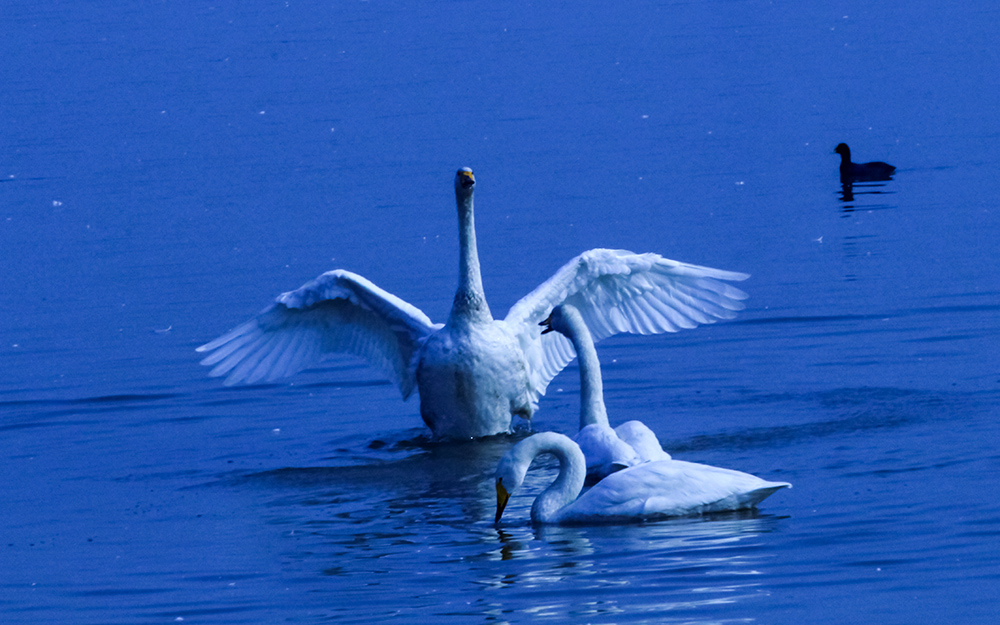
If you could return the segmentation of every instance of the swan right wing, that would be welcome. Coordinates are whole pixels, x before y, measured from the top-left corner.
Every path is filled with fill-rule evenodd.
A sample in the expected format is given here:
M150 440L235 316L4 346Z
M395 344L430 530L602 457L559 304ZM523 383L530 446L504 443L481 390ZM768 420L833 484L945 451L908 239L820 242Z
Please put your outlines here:
M416 384L414 356L425 337L442 326L433 324L423 312L358 275L344 270L335 270L324 274L296 290L285 293L256 317L196 350L208 354L200 363L213 368L209 374L214 377L226 376L225 385L271 381L293 374L317 363L328 353L342 352L359 356L391 377L398 385L405 399L411 394Z
M749 275L674 261L652 253L638 254L624 250L592 249L571 260L546 281L512 307L504 321L519 340L528 362L535 400L544 393L549 382L576 354L569 340L555 331L542 335L538 326L557 304L569 303L580 311L595 342L617 333L653 334L676 331L735 317L736 312L743 309L746 293L724 282L745 280Z

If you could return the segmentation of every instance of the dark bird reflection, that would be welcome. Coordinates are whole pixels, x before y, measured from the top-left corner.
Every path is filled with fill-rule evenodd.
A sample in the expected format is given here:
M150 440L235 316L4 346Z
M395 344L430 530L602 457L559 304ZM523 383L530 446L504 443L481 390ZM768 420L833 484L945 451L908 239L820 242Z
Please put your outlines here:
M884 203L863 203L863 196L889 195L895 192L886 189L886 183L869 183L857 184L850 182L843 182L838 195L838 199L842 203L841 212L850 214L856 210L868 211L894 208L895 205Z
M853 183L849 181L846 182L842 181L840 198L842 202L854 202L853 187Z

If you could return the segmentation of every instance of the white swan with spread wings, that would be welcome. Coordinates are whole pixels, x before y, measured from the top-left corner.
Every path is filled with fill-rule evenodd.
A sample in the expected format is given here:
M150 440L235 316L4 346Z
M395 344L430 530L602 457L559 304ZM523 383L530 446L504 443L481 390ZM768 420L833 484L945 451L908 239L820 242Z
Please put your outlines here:
M392 377L405 399L418 389L422 418L437 438L480 437L509 431L512 415L530 418L551 379L576 355L568 339L553 332L542 336L538 325L558 303L569 303L579 310L596 341L619 332L646 334L671 332L734 317L747 295L724 281L742 281L748 275L677 262L654 254L638 254L621 250L594 249L577 256L511 308L504 320L493 319L484 295L477 250L473 213L474 175L468 167L456 173L455 188L459 219L460 255L459 283L448 322L436 325L423 312L358 275L344 270L329 271L294 291L285 293L256 317L199 348L213 376L226 376L226 384L274 381L318 363L327 354L339 352L357 355Z

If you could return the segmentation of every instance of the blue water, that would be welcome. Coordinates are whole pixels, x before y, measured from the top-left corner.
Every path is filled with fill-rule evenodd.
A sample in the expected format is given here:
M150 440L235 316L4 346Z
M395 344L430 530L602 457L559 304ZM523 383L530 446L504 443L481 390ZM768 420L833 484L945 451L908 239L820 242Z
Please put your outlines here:
M534 622L613 623L993 623L1000 612L1000 450L1000 269L1000 117L999 9L992 3L828 2L787 5L753 1L584 3L506 7L484 2L110 3L8 6L0 46L0 433L0 623ZM273 297L337 266L356 271L442 321L450 305L458 267L452 176L460 165L476 170L479 247L487 296L497 316L573 256L590 247L624 248L752 274L747 310L733 321L659 337L616 336L599 344L610 419L646 421L673 455L794 483L752 513L624 526L534 529L527 520L531 499L555 475L545 462L494 527L492 471L515 437L450 444L428 442L416 401L402 403L394 386L363 364L343 357L278 384L227 389L206 376L193 349L263 309ZM534 419L533 429L573 433L578 414L579 371L572 365L554 380ZM847 141L857 161L883 160L899 167L893 180L841 189L833 147Z

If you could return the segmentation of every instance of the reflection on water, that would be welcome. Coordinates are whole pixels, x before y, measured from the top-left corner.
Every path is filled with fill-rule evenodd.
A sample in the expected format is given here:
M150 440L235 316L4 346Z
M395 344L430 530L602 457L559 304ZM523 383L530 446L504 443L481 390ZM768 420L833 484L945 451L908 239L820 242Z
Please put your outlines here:
M757 581L749 582L766 563L759 536L778 530L782 520L750 511L698 518L620 526L574 527L534 527L526 520L530 502L558 471L555 461L543 461L524 487L525 495L511 504L521 508L523 524L494 528L492 475L497 461L518 437L496 437L480 444L446 443L395 449L396 459L361 466L288 468L228 477L206 488L249 489L267 514L264 520L284 541L281 557L288 576L315 584L319 578L334 578L347 600L338 602L336 613L341 618L373 618L382 614L373 604L390 591L404 604L420 605L431 592L447 592L453 603L477 614L559 615L582 619L630 612L652 618L695 613L712 604L735 604L760 594ZM517 589L517 594L492 594L505 589ZM600 598L589 594L588 590L601 588Z
M894 194L894 190L885 189L887 183L875 182L860 183L847 181L842 183L839 193L839 199L843 204L840 211L846 214L859 210L881 210L893 208L897 208L896 204L878 203L863 203L867 196L880 196Z
M668 439L667 447L678 456L738 468L758 457L797 486L760 510L621 526L535 527L528 522L530 502L556 475L556 461L542 460L510 507L514 523L495 528L492 476L497 461L522 435L497 437L478 443L433 443L404 430L357 443L366 458L334 453L314 465L221 473L215 460L195 460L187 448L169 450L143 470L132 467L108 488L88 477L68 476L70 486L92 498L92 489L121 493L114 505L142 522L92 528L70 550L78 504L55 515L64 525L43 524L43 532L28 526L9 536L8 554L41 565L54 536L69 570L94 574L82 592L77 581L42 588L63 609L91 600L98 611L108 595L152 617L238 622L243 609L264 617L259 597L266 595L274 613L346 622L401 620L524 622L542 617L565 621L685 623L773 622L775 605L806 590L840 602L863 586L890 593L903 581L931 594L935 578L972 566L982 580L994 580L990 558L975 552L995 514L983 499L996 455L992 447L995 420L984 407L996 405L996 393L980 397L888 387L854 387L802 393L743 393L705 398L698 411L713 415L695 429L715 432ZM169 418L172 411L201 399L178 394L139 402L134 397L75 402L90 418L82 425L59 401L18 406L25 423L46 422L62 441L73 428L86 427L88 444L111 452L80 460L82 476L118 449L145 449L143 439L159 429L212 432L219 424L234 427L228 416L179 421ZM93 562L118 556L150 573L130 577L131 593L113 578L94 570ZM53 462L56 477L62 474L76 444L55 451L35 449L20 464ZM796 319L745 324L747 329L831 326L832 320ZM753 425L719 426L722 416L743 410L762 417ZM958 515L949 503L925 495L941 491L964 504ZM92 422L118 424L95 438ZM135 550L136 532L157 549ZM155 607L143 603L142 593L159 594ZM7 433L24 437L40 428L22 428ZM51 506L71 501L62 489ZM108 466L103 471L116 478L124 470Z
M778 528L781 520L750 511L742 513L630 526L563 527L555 526L526 527L500 530L497 537L501 547L490 554L504 564L502 570L478 582L490 588L513 587L544 606L544 614L568 614L580 619L628 613L666 623L675 618L688 620L708 606L737 605L765 593L760 577L768 562L758 538ZM598 598L589 594L588 589L605 589Z
M391 591L399 604L421 605L431 593L445 592L456 613L504 618L551 617L578 619L608 618L649 619L655 622L704 622L696 615L713 613L705 622L725 622L724 612L768 593L761 577L774 557L762 536L781 531L784 518L752 510L646 523L574 527L534 526L527 520L531 501L554 477L559 468L553 459L542 458L511 506L523 522L496 528L492 522L495 499L491 481L497 460L519 437L495 437L480 444L437 443L393 445L396 459L361 466L290 468L227 477L211 487L250 489L267 510L266 523L280 534L285 543L281 557L288 576L312 585L319 578L335 578L344 597L335 612L340 619L370 619L380 616L379 598Z
M873 272L878 272L877 263L881 262L881 257L888 244L884 239L887 231L883 226L889 225L873 219L866 219L867 216L878 211L887 211L897 208L897 204L886 201L897 192L887 186L887 182L860 182L847 180L842 182L838 196L840 217L848 221L843 222L852 232L846 232L840 237L843 261L842 273L844 282L857 282ZM885 220L892 220L896 212L888 212Z

